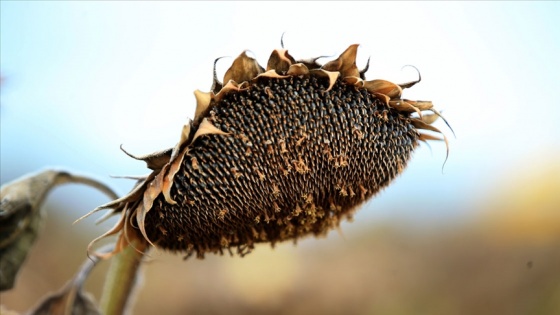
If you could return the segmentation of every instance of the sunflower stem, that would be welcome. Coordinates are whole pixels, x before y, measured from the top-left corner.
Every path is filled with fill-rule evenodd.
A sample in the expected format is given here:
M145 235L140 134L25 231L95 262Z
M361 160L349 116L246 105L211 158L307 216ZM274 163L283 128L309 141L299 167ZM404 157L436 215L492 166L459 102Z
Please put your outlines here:
M103 289L100 304L101 313L107 315L117 315L124 314L131 299L139 274L140 267L142 262L142 258L149 248L148 243L137 240L131 240L131 243L117 255L113 257L106 279Z

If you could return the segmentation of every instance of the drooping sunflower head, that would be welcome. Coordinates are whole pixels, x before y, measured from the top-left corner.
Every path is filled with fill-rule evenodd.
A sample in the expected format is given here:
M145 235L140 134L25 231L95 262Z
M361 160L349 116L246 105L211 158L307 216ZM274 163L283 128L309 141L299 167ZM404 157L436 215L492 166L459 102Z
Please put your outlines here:
M322 235L338 225L341 219L349 217L362 204L390 183L404 169L419 141L445 140L419 130L441 132L430 124L440 115L429 101L414 101L402 98L403 89L410 88L421 80L398 84L383 80L365 80L366 67L360 71L356 64L357 45L351 45L336 59L321 65L317 59L297 60L284 49L273 50L265 68L244 52L237 57L220 82L214 73L214 82L210 92L194 91L197 105L193 120L184 125L177 145L173 148L149 155L135 158L145 161L152 172L141 180L128 195L95 209L112 209L111 213L120 213L121 219L114 228L101 237L119 233L117 252L129 243L130 238L137 238L161 248L201 257L207 252L236 251L242 255L251 250L255 243L294 240L307 235Z

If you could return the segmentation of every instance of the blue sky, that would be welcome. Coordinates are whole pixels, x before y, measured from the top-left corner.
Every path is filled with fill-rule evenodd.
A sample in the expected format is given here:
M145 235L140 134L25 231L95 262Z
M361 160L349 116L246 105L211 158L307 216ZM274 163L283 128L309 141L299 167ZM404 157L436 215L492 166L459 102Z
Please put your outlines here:
M520 167L559 162L560 148L559 106L557 100L560 78L560 34L557 19L560 14L560 2L166 2L49 2L1 1L0 67L3 83L1 87L0 172L2 184L26 173L53 166L93 175L125 194L133 183L108 175L138 175L147 173L144 165L125 156L118 148L121 144L132 153L143 154L170 147L176 143L182 126L194 113L194 89L208 90L211 85L213 60L221 56L234 57L247 48L264 64L272 49L279 48L282 32L285 46L294 56L303 58L324 55L336 56L352 43L361 43L358 59L362 66L372 56L367 78L385 78L399 83L416 78L415 70L401 66L412 64L421 71L423 82L404 93L407 99L430 99L444 114L457 134L456 140L440 121L438 126L451 137L451 152L443 173L441 169L445 154L445 145L437 143L420 148L404 174L357 215L366 221L384 218L426 222L456 220L470 215L477 200L487 198L501 184L513 180ZM79 195L93 200L91 206L105 202L103 197L87 190L79 190ZM223 74L233 59L225 57L218 65L218 72ZM76 217L88 210L78 207Z

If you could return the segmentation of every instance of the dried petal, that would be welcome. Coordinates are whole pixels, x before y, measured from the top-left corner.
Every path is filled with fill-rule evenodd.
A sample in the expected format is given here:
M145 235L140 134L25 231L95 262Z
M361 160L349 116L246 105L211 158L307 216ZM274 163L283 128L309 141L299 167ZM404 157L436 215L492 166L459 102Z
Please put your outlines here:
M196 107L194 119L196 120L201 117L204 113L206 113L208 109L212 99L213 94L203 92L197 89L194 92L197 104Z
M449 143L447 137L437 128L426 123L419 119L411 119L411 122L413 126L419 129L423 129L433 131L442 134L446 147L446 156L445 160L446 162L449 155Z
M144 161L147 165L147 167L153 170L158 170L162 168L166 163L168 163L173 149L168 149L149 154L142 156L136 156L130 153L123 148L123 145L121 145L120 148L125 154L137 160Z
M364 82L361 78L357 77L350 76L343 78L343 80L345 83L359 87L363 87L364 86Z
M181 166L183 159L187 155L189 148L185 147L182 152L178 156L178 158L174 159L171 163L164 178L162 188L162 192L164 196L166 201L171 204L176 204L176 203L171 196L171 188L173 184L173 180L175 175L179 170Z
M396 99L400 97L402 93L402 89L397 85L389 81L379 79L377 80L365 81L364 86L370 93L378 93L386 95L391 99Z
M414 66L410 65L406 65L402 68L409 66L409 67L413 67L417 72L418 74L418 78L417 80L404 83L398 85L403 89L408 88L410 88L421 81L421 76L419 70Z
M207 118L204 118L201 123L196 132L191 143L195 143L193 142L199 137L204 135L213 134L225 135L229 135L229 134L219 129L209 122Z
M114 200L110 202L97 207L88 213L76 220L74 224L82 220L99 211L107 209L114 209L116 213L118 210L116 209L121 209L128 203L132 203L142 198L142 196L146 188L148 182L149 182L159 173L155 171L144 178L139 179L137 183L134 187L131 192L124 196L119 198L115 198Z
M189 123L185 125L184 125L182 129L180 140L176 146L173 149L170 160L167 162L171 162L175 160L181 149L187 143L190 137L190 133L192 125L193 124Z
M227 94L231 92L236 92L240 91L244 89L243 86L232 80L231 80L226 83L226 84L219 92L219 93L214 96L214 101L217 102L221 101L222 98Z
M320 69L318 70L312 70L309 72L319 77L325 77L329 79L329 85L326 91L330 91L336 82L336 81L340 75L340 72L333 72Z
M368 57L368 59L366 63L366 65L363 69L359 71L360 77L363 80L365 80L365 74L368 70L369 68L370 58L372 57Z
M76 222L100 210L111 208L113 213L121 213L121 217L117 223L107 232L91 241L88 245L87 249L90 254L103 259L109 258L118 253L128 245L129 241L124 233L131 224L130 220L130 216L134 212L138 212L138 207L143 207L142 199L148 188L148 184L152 182L160 172L154 171L146 177L146 179L139 181L130 193L120 198L96 208L78 220ZM117 234L117 233L121 232L113 252L109 253L99 253L92 250L94 244L100 240L109 236ZM136 236L135 236L138 240L143 240ZM144 228L140 225L139 223L139 228Z
M380 100L384 102L384 104L389 105L390 99L390 97L384 94L378 93L371 93L374 95Z
M398 110L398 111L410 113L415 112L419 115L420 118L424 117L423 116L420 110L414 106L413 106L409 103L403 100L395 100L393 101L389 101L389 106L393 108Z
M453 134L455 138L456 136L454 132L454 131L448 122L442 115L440 112L439 112L434 108L430 108L429 110L431 111L439 117L441 118L451 131Z
M269 70L265 72L258 75L257 78L276 78L278 79L290 77L287 75L282 75L278 74L276 70Z
M433 107L433 105L431 101L415 101L404 99L404 101L405 101L422 111L427 110L431 110Z
M143 196L143 211L148 212L152 207L154 201L161 192L163 184L163 178L169 167L168 163L157 176L151 181L147 185L146 190Z
M220 82L217 76L216 67L217 62L224 57L220 57L215 59L213 67L213 83L211 89L211 90L213 93L217 93L221 90L223 86L222 82Z
M317 62L318 59L323 58L330 57L328 56L320 56L318 57L306 59L297 60L296 62L305 65L309 70L318 69L319 69L323 66Z
M275 49L272 53L268 61L266 71L275 70L280 73L288 71L290 66L295 63L295 59L290 55L287 50L281 49Z
M147 209L144 203L138 204L134 212L129 212L134 215L135 213L137 225L138 223L138 228L145 241L149 243L150 245L155 246L147 235L145 221L147 214L151 208ZM119 237L117 244L118 252L116 248L117 253L123 250L126 246L128 242L126 238L126 232L130 229L126 228L131 225L130 220L127 214L126 218L126 222L123 228L123 233ZM134 230L131 231L134 232Z
M331 61L324 65L323 65L322 69L328 71L337 71L341 73L342 77L350 76L354 76L359 77L360 73L356 65L356 58L357 54L358 44L350 45L336 60Z
M419 140L425 142L430 140L437 141L443 141L443 138L440 138L429 134L421 133L420 132Z
M238 83L249 81L254 78L259 74L263 72L264 70L257 62L254 58L247 56L246 52L243 52L235 59L231 67L227 71L224 77L223 82L228 82L232 80Z
M287 75L294 76L306 75L309 74L309 69L302 63L297 63L292 65L291 65L287 72Z
M424 116L420 117L423 122L430 125L434 123L439 117L438 115L434 114L428 114L426 115L422 115Z

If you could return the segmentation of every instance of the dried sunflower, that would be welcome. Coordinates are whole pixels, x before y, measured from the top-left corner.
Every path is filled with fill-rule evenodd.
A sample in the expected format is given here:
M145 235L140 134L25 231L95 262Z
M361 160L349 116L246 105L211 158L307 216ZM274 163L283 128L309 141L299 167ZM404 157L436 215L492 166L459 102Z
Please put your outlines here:
M234 250L242 255L253 249L255 243L294 240L310 234L323 235L353 213L355 209L390 183L404 169L419 141L444 140L419 130L427 130L442 133L430 124L440 115L429 101L413 101L401 98L403 89L411 87L421 79L400 85L384 80L364 80L367 67L360 71L355 64L358 45L351 45L337 59L320 66L316 59L297 61L284 49L273 50L265 69L245 53L238 56L225 74L223 84L217 80L214 68L214 83L209 93L194 91L197 103L194 119L183 127L180 140L174 148L141 157L132 157L145 161L152 172L140 180L130 194L93 210L111 209L110 214L120 213L121 217L115 227L97 239L119 233L115 253L128 244L131 238L137 238L161 248L201 257L207 252L218 253ZM430 111L432 115L421 115L425 111Z

